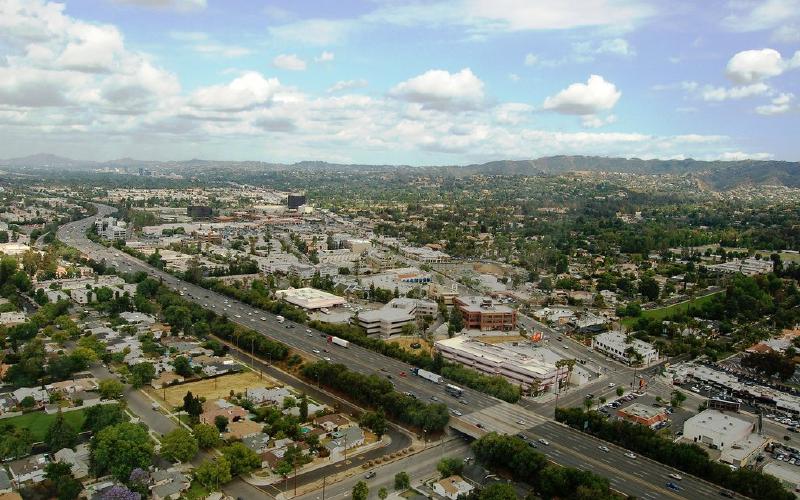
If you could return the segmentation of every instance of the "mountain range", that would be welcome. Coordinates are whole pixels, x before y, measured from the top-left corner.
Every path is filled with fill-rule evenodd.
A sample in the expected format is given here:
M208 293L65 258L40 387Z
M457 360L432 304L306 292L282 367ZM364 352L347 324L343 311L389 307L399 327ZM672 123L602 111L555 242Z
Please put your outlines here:
M197 174L217 172L221 169L235 169L240 172L315 171L362 171L400 171L449 176L482 175L554 175L571 172L611 172L650 175L665 174L694 176L710 188L718 190L727 190L742 186L779 185L796 188L800 187L800 162L748 160L732 161L702 161L690 159L674 160L649 160L591 156L554 156L528 160L501 160L478 164L415 167L404 165L337 164L320 161L305 161L289 164L254 161L223 161L194 159L182 161L152 161L124 158L102 162L72 159L49 154L37 154L30 156L0 160L0 167L25 170L44 168L87 171L115 169L136 173L141 168L157 171L166 171Z

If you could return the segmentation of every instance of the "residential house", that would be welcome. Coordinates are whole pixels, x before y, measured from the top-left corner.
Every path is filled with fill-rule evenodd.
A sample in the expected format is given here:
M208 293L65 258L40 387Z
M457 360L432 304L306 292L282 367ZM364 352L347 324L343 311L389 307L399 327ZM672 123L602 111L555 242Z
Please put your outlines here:
M461 476L453 475L433 483L433 491L437 494L451 500L456 500L463 495L466 496L475 488L465 481Z
M225 416L229 422L234 422L245 419L247 415L247 411L241 407L230 403L222 399L215 401L207 401L203 406L204 411L200 416L200 421L201 423L213 425L214 421L217 416Z
M238 439L243 439L243 438L261 433L264 426L260 423L245 419L229 422L227 431L224 436L227 439L233 438Z
M77 479L81 479L89 474L89 468L90 454L88 445L84 443L78 445L74 451L70 448L64 448L58 451L54 455L55 462L62 462L70 465L73 476Z
M168 499L175 500L181 497L182 493L190 488L191 481L184 475L176 470L171 469L169 470L157 470L151 474L151 480L153 484L151 487L151 493L154 500L163 500Z
M268 450L269 437L270 436L262 432L257 432L257 433L242 437L242 441L244 445L256 453L260 455Z
M332 433L333 439L324 445L329 451L331 456L341 454L350 449L364 444L365 438L363 431L358 427L348 427L348 428Z
M262 387L260 388L246 388L245 397L253 403L257 405L266 403L281 404L286 397L291 396L290 391L284 387L276 387L268 389Z
M322 428L327 432L333 432L338 430L341 428L343 429L352 425L350 420L340 414L332 414L330 415L325 415L320 417L316 417L313 421L314 424Z
M12 476L12 481L15 487L19 488L24 484L29 482L38 483L45 479L45 468L48 463L46 454L38 454L16 460L7 464Z
M49 401L49 396L48 392L44 389L38 388L34 388L25 387L17 389L13 393L14 397L18 403L27 397L31 397L39 404L43 404Z

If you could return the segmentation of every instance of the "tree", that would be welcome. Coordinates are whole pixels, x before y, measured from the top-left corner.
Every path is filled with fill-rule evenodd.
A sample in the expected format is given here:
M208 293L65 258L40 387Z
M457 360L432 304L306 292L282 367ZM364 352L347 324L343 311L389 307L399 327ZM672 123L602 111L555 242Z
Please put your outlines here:
M17 427L11 424L4 423L0 423L0 436L3 436L0 440L0 459L5 460L15 459L21 457L29 455L31 451L31 447L34 441L33 437L29 429L25 428Z
M123 393L124 387L122 383L115 379L104 379L99 382L99 392L102 399L120 399Z
M106 489L105 489L99 497L99 500L141 500L141 494L130 490L123 486L115 485Z
M135 388L139 388L149 383L155 376L155 368L152 363L146 362L142 362L135 365L131 368L131 383Z
M308 397L304 392L301 396L299 407L299 414L301 422L306 422L308 418Z
M113 425L127 421L128 418L120 404L105 404L88 407L85 411L86 418L83 424L83 430L88 430L95 434L107 427Z
M352 490L351 496L352 500L367 500L369 493L369 489L366 483L362 480L357 482L354 486Z
M201 449L209 449L218 446L220 442L219 430L214 426L203 424L198 424L193 427L195 438L197 439L198 445Z
M222 449L222 453L230 463L231 474L235 476L247 473L261 466L261 459L256 453L248 448L242 442L236 442Z
M54 488L58 500L73 500L77 498L83 489L83 484L72 476L71 465L63 462L52 462L45 466L45 477Z
M671 395L672 395L670 403L672 406L678 408L682 406L683 402L687 399L686 395L682 392L678 390L674 390Z
M161 455L169 461L189 462L198 452L198 440L187 430L181 427L174 430L164 435L161 441Z
M454 307L450 315L448 326L448 334L451 338L455 334L460 332L464 327L463 317L461 312L458 307Z
M183 409L189 416L192 422L199 422L199 417L203 411L202 404L199 398L192 395L191 391L188 391L184 397Z
M394 479L394 489L397 491L405 490L410 488L410 477L407 472L403 471L395 474Z
M232 478L230 462L222 455L212 461L208 460L201 463L194 471L194 476L197 481L206 488L210 490L218 490L220 486L229 482Z
M385 414L381 408L376 411L367 411L361 416L360 423L363 426L371 430L380 439L386 432L388 425Z
M187 307L181 306L173 305L165 308L164 315L165 321L172 326L173 331L187 333L191 327L192 321L191 311Z
M214 420L214 424L221 434L226 431L229 421L227 417L223 415L217 415Z
M623 395L625 391L623 387L619 386L616 389L616 395L619 397L623 396Z
M36 404L36 400L31 396L26 396L19 402L19 406L20 406L25 409L29 409L34 407Z
M388 496L388 491L385 487L381 487L378 491L378 496L380 500L385 500Z
M639 293L640 293L649 300L652 301L656 300L659 296L660 290L659 286L656 280L651 276L646 276L641 278L639 285Z
M179 375L187 378L192 376L193 372L189 360L184 356L177 356L172 362L174 369L175 373Z
M46 435L45 440L51 452L56 452L64 448L72 448L77 441L77 431L65 420L62 412L59 408L55 419L48 429Z
M463 461L457 458L451 457L445 457L440 460L437 465L437 469L443 479L444 478L449 477L453 475L460 475L463 470Z
M137 467L145 469L151 464L153 453L153 444L149 437L146 426L124 422L104 428L92 439L90 447L90 457L92 473L96 476L101 476L110 473L120 481L127 481L132 470Z
M495 482L483 488L478 495L478 500L517 500L517 496L514 489L510 484L503 482Z
M594 399L589 397L585 398L584 397L583 403L587 410L591 408L592 407L594 403Z

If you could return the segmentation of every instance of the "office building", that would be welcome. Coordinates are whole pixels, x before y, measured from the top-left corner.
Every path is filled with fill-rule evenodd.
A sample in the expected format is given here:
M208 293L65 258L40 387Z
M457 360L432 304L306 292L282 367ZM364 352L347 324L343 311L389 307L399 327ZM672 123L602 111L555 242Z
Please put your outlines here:
M620 361L630 364L636 361L636 356L629 351L632 349L641 356L641 365L648 365L658 360L659 356L658 351L649 343L633 338L629 338L621 332L617 331L610 331L595 336L592 340L592 348L609 356Z
M703 444L716 449L724 449L748 438L753 430L754 424L751 420L745 419L738 415L711 409L708 409L688 419L684 424L684 439Z
M309 287L304 288L293 288L277 291L276 296L290 303L307 310L313 310L333 307L344 304L347 301L342 297Z
M471 296L469 297L455 297L454 304L460 311L463 317L465 328L468 329L509 331L516 328L517 314L516 310L504 305L495 304L492 299L488 297Z
M300 194L296 193L294 194L289 194L287 198L287 207L291 210L296 210L302 206L307 204L306 194Z

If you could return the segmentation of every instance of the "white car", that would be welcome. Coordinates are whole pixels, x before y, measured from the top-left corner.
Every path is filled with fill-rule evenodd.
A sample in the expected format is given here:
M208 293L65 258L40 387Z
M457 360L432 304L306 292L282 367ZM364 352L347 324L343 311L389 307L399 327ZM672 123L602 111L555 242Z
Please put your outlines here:
M310 329L306 329L306 333L311 333L312 331Z
M323 359L328 362L331 362L331 358L329 357L324 357Z
M265 317L260 317L260 320L265 321L267 321L267 318Z
M631 459L636 459L637 457L634 453L630 452L626 452L625 455L627 457Z
M616 384L612 382L613 383L609 383L608 386L608 387L612 388L615 387Z
M674 473L670 473L669 476L670 478L678 480L682 480L682 476L680 474Z
M609 453L610 451L608 447L603 445L599 445L598 448L600 450L606 453Z
M237 314L234 316L237 318L241 318L241 315Z
M543 438L541 438L537 441L540 443L544 445L549 445L550 443L549 441Z
M312 352L315 354L320 354L321 352L321 351L317 349L313 349Z

